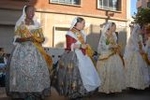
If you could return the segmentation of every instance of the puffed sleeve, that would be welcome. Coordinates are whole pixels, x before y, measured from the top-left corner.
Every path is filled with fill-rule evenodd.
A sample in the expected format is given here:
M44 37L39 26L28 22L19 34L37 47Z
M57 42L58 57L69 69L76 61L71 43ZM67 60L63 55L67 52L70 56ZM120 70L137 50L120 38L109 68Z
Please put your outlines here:
M75 39L68 35L66 35L66 49L71 50L72 47L76 41Z

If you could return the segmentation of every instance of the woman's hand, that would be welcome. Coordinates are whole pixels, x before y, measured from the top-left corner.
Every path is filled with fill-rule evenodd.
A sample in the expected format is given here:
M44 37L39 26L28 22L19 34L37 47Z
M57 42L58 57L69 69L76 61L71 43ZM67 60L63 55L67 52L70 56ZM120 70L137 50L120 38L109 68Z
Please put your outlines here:
M34 37L32 36L28 37L27 36L26 41L28 41L34 42Z
M113 49L114 48L115 49L119 47L119 45L118 44L114 45Z
M88 47L88 44L81 44L80 48L85 49Z
M20 38L18 38L14 41L16 42L20 42L21 44L21 42L32 41L34 40L32 36L28 37Z
M113 45L110 45L110 49L117 49L119 45L117 44Z
M75 44L73 48L84 49L86 49L88 46L88 44Z

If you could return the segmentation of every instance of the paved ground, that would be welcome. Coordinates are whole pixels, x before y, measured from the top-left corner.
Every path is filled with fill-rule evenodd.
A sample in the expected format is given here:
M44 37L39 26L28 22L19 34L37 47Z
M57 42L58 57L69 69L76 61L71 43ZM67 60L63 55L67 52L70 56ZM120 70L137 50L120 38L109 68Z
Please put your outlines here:
M149 89L143 90L128 90L124 91L121 93L111 94L107 94L97 93L94 95L90 97L82 99L85 100L150 100L150 87ZM50 97L45 99L48 100L68 100L67 98L60 96L59 96L55 90L56 89L52 89L52 92ZM0 100L11 100L10 98L6 96L5 91L5 89L4 88L0 88Z

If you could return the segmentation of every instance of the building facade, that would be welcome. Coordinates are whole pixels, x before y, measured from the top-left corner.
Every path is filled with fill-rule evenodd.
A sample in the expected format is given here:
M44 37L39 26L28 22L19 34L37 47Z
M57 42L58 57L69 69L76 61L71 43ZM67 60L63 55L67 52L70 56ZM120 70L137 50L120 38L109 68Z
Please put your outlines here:
M36 15L37 17L40 21L42 25L44 34L46 40L43 44L44 47L59 48L65 48L65 37L66 31L68 31L71 22L75 16L79 16L84 18L86 22L86 25L85 30L87 34L87 41L92 47L96 52L97 48L97 47L99 39L101 27L100 26L104 23L108 21L112 21L116 23L117 25L117 29L119 40L118 40L120 44L124 47L126 43L128 32L129 34L129 27L130 10L129 8L130 4L130 0L1 0L0 3L0 47L4 47L5 51L9 53L13 50L13 46L12 44L14 33L14 27L16 22L21 15L22 10L23 6L27 4L34 5L36 9Z
M150 0L137 0L137 9L141 8L145 8L149 7L150 9Z

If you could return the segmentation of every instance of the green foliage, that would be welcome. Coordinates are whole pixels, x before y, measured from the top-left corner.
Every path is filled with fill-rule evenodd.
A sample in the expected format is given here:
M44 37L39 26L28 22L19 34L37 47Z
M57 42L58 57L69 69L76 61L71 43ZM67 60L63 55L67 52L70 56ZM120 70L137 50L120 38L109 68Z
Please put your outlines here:
M136 23L140 24L142 26L146 24L150 23L150 8L141 8L137 10L139 11L134 15L136 16L133 16L133 18L135 22Z

